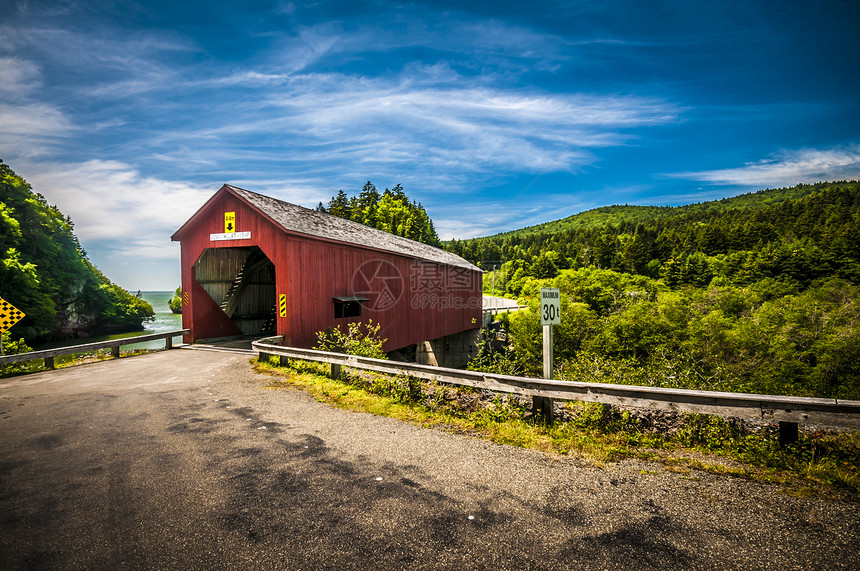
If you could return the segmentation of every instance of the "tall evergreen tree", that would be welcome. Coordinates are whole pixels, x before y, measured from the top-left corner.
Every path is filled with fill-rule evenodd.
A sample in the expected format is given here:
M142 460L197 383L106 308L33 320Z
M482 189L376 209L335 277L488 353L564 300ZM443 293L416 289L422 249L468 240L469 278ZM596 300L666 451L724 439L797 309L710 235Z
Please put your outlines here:
M327 208L327 212L336 216L343 218L350 218L350 209L349 200L345 192L341 189L331 200Z
M432 221L421 204L410 200L399 183L391 189L386 188L381 195L371 181L367 181L358 195L350 197L341 189L329 202L325 211L336 216L353 220L372 227L435 246L440 246L441 244Z

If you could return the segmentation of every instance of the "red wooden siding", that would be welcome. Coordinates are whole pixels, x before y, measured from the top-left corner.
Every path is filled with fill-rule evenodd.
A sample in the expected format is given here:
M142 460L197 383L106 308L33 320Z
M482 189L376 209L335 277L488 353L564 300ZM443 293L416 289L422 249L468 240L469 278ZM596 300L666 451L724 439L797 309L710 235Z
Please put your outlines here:
M291 316L294 346L312 346L315 341L314 332L352 321L366 322L369 318L381 325L380 335L388 339L384 349L390 350L455 333L480 327L481 311L481 290L480 273L426 262L419 262L402 256L377 252L300 237L291 237L287 263L292 303ZM361 317L335 319L332 299L336 296L363 296L371 299L362 303ZM364 287L362 276L371 277L370 290ZM382 297L386 284L394 297ZM459 279L465 273L467 279Z

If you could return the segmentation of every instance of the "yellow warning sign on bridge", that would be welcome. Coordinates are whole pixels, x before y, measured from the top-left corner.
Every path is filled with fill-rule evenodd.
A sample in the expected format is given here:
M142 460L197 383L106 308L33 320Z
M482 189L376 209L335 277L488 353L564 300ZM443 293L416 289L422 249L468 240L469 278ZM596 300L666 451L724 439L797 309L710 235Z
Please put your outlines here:
M186 290L184 293L183 291L183 298L182 296L183 301L183 305L188 305L190 300L189 294Z
M279 294L279 313L280 317L287 317L287 298L286 294Z
M18 309L8 302L0 298L0 333L8 331L11 327L25 316L24 312Z
M235 216L235 212L224 212L224 233L232 233L236 232Z

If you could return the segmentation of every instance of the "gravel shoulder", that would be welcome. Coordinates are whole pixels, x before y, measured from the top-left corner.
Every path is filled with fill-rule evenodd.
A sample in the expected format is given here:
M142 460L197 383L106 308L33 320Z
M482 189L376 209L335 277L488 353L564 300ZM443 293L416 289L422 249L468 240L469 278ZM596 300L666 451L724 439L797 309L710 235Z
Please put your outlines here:
M246 355L190 350L176 350L0 380L0 568L105 568L128 567L206 569L274 568L279 569L617 569L626 568L860 569L860 514L856 503L785 495L776 487L708 473L676 474L657 464L630 460L600 468L572 458L556 457L323 405L299 390L267 390L268 378L252 371Z

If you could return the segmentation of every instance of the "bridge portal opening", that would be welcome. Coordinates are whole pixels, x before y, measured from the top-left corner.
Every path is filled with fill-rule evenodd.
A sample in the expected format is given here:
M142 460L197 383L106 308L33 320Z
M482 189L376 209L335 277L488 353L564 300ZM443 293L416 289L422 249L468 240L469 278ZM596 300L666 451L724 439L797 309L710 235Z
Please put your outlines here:
M209 248L204 250L194 265L194 275L196 280L222 311L244 335L273 335L276 331L276 303L275 266L258 246L251 247L221 248Z

